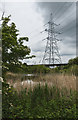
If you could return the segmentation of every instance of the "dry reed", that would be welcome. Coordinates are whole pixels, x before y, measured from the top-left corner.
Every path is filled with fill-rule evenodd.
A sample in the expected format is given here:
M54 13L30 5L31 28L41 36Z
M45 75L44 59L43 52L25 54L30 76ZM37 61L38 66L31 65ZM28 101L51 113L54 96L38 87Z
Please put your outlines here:
M36 77L30 81L26 80L24 76L23 78L23 75L19 74L7 73L6 76L7 82L11 85L19 92L23 89L27 88L27 89L31 88L32 89L37 85L40 83L40 85L45 85L47 82L47 84L49 87L54 86L55 86L61 89L63 88L67 88L68 90L73 89L71 90L76 90L77 86L76 87L77 81L77 77L75 75L71 75L57 74L52 74L40 75Z

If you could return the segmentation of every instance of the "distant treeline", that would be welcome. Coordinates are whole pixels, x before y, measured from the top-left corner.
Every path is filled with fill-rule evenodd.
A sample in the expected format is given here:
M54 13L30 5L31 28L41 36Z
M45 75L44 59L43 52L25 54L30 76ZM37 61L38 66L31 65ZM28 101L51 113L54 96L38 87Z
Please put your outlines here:
M26 73L33 73L31 74L35 73L39 74L54 73L66 73L71 74L78 75L78 57L77 57L73 59L71 59L69 60L67 65L63 66L56 67L54 68L50 68L43 65L37 65L29 66L25 63L20 65L15 65L14 67L14 64L12 68L12 64L10 65L9 66L9 71L12 72L19 73L17 72Z
M52 68L53 72L58 73L64 73L71 74L78 75L78 57L77 57L73 59L71 59L69 60L67 65L65 66L57 67L53 69Z

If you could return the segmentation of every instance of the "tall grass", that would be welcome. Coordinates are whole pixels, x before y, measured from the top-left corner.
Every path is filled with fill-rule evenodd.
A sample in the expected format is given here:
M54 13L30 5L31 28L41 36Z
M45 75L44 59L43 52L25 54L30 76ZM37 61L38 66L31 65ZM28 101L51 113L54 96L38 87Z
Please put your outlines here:
M65 88L61 89L61 90L55 86L48 87L48 85L41 86L40 83L33 88L33 90L30 88L27 92L27 88L21 90L19 93L12 88L6 87L8 89L4 89L3 92L3 118L11 118L16 119L23 118L21 119L32 118L44 118L49 119L47 118L59 119L57 118L64 119L69 119L69 118L73 119L73 120L77 118L76 109L76 92L71 90L70 89L70 94L69 94L67 89ZM5 86L5 84L2 85Z
M78 92L76 90L77 77L73 75L72 76L68 75L60 74L51 74L41 75L36 77L32 79L34 81L32 82L27 82L25 78L20 74L7 73L6 78L7 83L4 83L3 81L3 98L2 96L3 104L2 106L3 108L2 114L3 118L10 118L17 119L21 118L23 119L34 118L32 119L39 118L44 118L49 119L47 118L60 119L73 119L73 120L78 118L77 109L78 96ZM8 83L10 84L7 84Z
M44 81L47 82L48 85L51 86L49 85L54 85L60 88L65 87L68 89L71 89L76 90L76 83L77 77L74 75L69 75L65 74L67 75L63 74L45 74L47 75L43 75L39 77L40 78L36 80L40 81Z
M22 90L21 89L27 88L28 90L31 86L31 90L32 89L37 85L40 83L40 85L45 85L47 82L47 84L49 87L54 86L55 86L61 89L64 88L69 89L67 90L73 89L71 90L76 90L77 88L77 81L78 77L77 77L74 75L60 74L56 73L58 74L45 74L47 75L40 74L39 76L32 78L31 77L32 81L31 82L27 82L26 78L22 75L21 74L17 74L9 73L6 75L7 84L8 83L14 87L15 87L15 88L18 92Z

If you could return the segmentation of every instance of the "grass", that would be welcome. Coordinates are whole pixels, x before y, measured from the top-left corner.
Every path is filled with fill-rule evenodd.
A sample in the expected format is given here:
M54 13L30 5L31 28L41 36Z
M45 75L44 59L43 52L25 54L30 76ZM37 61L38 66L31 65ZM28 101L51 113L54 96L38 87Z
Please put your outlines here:
M39 80L37 81L42 81L40 80L47 82L48 85L50 86L52 84L60 88L65 87L68 89L71 89L76 90L76 83L77 77L74 75L71 76L71 75L57 74L47 74L45 75L43 77L43 75L39 77Z
M77 107L78 97L78 93L76 90L77 77L73 75L72 76L68 75L60 74L51 74L41 75L34 78L33 79L33 84L32 82L30 83L24 82L22 81L26 79L20 74L17 74L9 73L6 75L6 79L9 84L3 82L3 93L2 102L3 100L2 108L3 106L2 114L3 118L7 118L20 119L18 118L27 119L25 118L30 119L45 118L46 120L50 118L53 119L57 120L58 118L67 120L72 119L74 120L78 118L78 116L77 111L78 111ZM15 88L10 85L12 85L14 86L16 84ZM23 82L23 84L20 83Z
M55 119L62 118L62 119L66 118L66 120L70 118L74 120L75 119L78 117L76 113L76 94L78 94L74 91L70 90L70 94L69 94L67 89L65 88L61 89L61 90L55 86L50 87L49 88L47 84L43 86L42 86L39 84L32 89L29 89L27 92L27 88L23 89L19 93L13 89L15 88L10 88L8 84L3 83L3 86L7 86L5 87L7 88L3 87L4 88L3 93L3 110L2 114L3 118L14 118L12 119L20 118L24 119L29 118L46 118L51 118Z
M61 89L64 88L69 89L67 90L73 89L71 90L76 90L77 86L76 88L77 83L77 79L78 77L77 77L74 75L60 74L56 73L58 74L46 74L44 75L42 74L33 78L30 78L34 81L32 82L26 82L26 79L23 75L19 74L8 73L6 76L6 79L9 84L14 86L15 87L17 91L21 91L21 89L26 88L28 88L29 90L30 86L33 90L34 86L35 86L40 83L41 85L45 85L47 82L47 84L49 87L52 86L56 86Z

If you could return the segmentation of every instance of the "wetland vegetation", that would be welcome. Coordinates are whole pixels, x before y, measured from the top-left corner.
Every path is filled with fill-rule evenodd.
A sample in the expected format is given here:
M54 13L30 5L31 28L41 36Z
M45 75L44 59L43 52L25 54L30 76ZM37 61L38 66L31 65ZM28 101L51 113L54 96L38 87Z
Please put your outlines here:
M30 119L45 118L46 120L50 118L55 120L60 119L70 120L68 119L74 120L78 118L78 105L77 107L78 99L77 81L78 77L78 57L75 58L68 61L68 65L59 67L51 68L39 65L37 66L27 66L27 64L20 61L21 60L30 58L35 57L34 55L30 56L30 49L26 46L23 45L23 40L28 41L28 37L25 37L17 39L18 33L18 31L14 23L8 24L10 20L10 16L8 17L3 18L2 27L2 50L3 48L2 55L2 73L3 81L1 81L2 85L3 85L2 90L2 118L5 119L14 119L12 120L19 119ZM35 76L31 76L33 77L29 79L32 81L28 82L27 81L28 79L25 74L35 74ZM10 52L7 51L9 50Z

